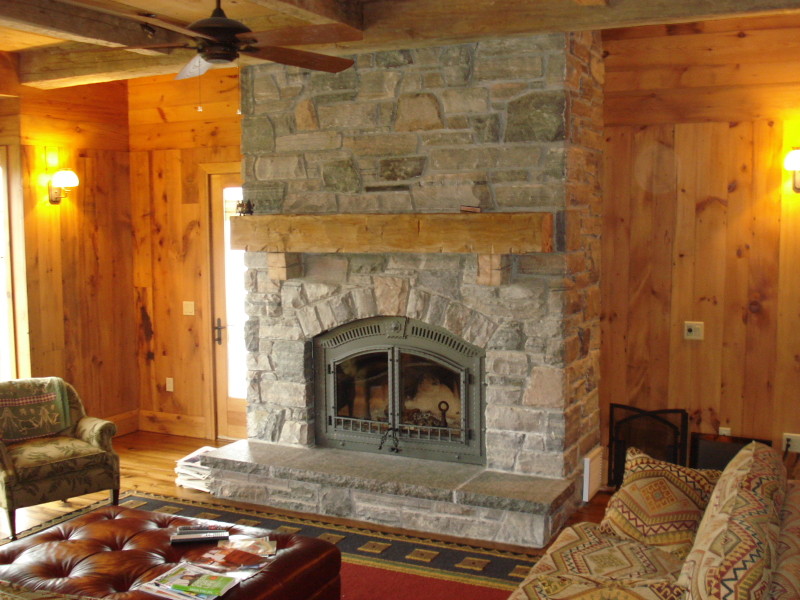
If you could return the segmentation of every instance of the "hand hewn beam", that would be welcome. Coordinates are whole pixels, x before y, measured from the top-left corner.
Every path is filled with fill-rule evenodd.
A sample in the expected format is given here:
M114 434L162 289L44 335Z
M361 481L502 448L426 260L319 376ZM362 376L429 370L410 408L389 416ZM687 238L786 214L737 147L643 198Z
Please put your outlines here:
M356 29L363 29L362 5L360 0L250 0L251 3L260 5L282 14L293 16L303 21L314 24L321 24L334 22L345 24Z
M231 248L282 253L359 253L388 252L506 254L521 254L552 251L553 229L553 213L492 213L350 214L286 215L275 214L235 217L231 218Z
M87 45L79 44L60 44L17 53L19 57L19 66L18 71L20 83L41 89L48 89L156 75L175 73L195 54L192 50L177 50L168 55L146 56L123 50L110 50L106 52L83 52Z
M0 5L0 24L16 29L78 42L104 45L112 47L163 44L186 41L182 36L162 30L146 33L139 23L123 18L51 0L1 0ZM142 53L155 54L152 50L141 50Z

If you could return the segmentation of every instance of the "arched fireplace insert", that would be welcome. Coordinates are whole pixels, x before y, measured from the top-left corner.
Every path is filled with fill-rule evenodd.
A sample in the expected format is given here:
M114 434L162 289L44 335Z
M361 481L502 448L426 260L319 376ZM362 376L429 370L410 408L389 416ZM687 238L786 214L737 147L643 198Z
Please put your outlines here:
M376 317L353 322L316 337L314 341L317 445L372 452L391 452L410 457L485 465L482 379L484 352L444 329L404 317Z

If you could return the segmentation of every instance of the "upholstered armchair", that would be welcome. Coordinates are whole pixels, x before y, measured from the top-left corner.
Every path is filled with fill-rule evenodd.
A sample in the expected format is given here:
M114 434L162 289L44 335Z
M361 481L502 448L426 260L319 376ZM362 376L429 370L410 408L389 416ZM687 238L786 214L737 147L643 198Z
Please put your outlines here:
M60 378L52 377L5 381L0 384L0 504L6 511L12 539L16 539L15 509L109 489L112 504L117 504L119 499L119 458L113 450L111 441L116 431L115 423L86 415L81 401L75 389Z

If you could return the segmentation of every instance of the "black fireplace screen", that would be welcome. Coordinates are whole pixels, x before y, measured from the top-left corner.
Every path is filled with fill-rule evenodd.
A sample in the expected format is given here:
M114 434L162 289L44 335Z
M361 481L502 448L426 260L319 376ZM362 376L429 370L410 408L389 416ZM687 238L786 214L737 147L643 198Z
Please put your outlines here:
M414 320L396 317L365 319L317 337L314 344L317 379L317 444L369 451L387 451L409 456L483 464L483 413L480 380L482 365L482 351L445 331Z
M609 485L621 486L624 473L626 452L629 447L635 447L656 459L685 466L688 435L688 412L683 409L663 409L650 411L631 406L612 403L610 407L610 421L609 432L610 442Z

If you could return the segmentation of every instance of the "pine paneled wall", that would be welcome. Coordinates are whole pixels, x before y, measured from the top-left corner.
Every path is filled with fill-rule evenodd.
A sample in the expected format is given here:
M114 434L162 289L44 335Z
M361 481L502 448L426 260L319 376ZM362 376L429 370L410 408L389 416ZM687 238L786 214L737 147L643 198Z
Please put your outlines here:
M797 394L800 389L800 281L796 270L800 260L800 195L791 191L790 174L781 168L785 152L800 144L800 72L796 69L800 38L800 19L796 16L605 31L606 75L605 102L606 138L602 278L601 404L604 420L611 402L647 408L687 408L693 431L716 432L719 426L731 427L733 434L779 440L783 432L800 432ZM696 342L683 339L683 321L704 321L706 339Z
M239 169L241 141L238 69L218 69L198 78L176 81L172 75L129 80L129 106L134 237L134 295L138 332L137 355L140 395L139 430L207 438L216 437L214 417L213 327L215 316L212 295L210 209L207 178L213 173ZM183 301L194 302L195 315L183 315ZM167 377L174 381L174 391L166 390Z
M90 414L114 419L122 425L134 415L138 404L137 380L131 366L136 361L135 332L131 299L132 265L128 170L127 95L125 83L107 83L48 92L21 87L17 102L20 145L12 148L21 158L29 333L30 337L30 368L33 376L58 375L73 383L79 391ZM81 182L58 206L48 202L47 176L64 167L76 170Z
M208 438L214 436L211 360L211 326L208 211L205 176L239 162L238 70L215 70L198 81L178 82L171 76L44 91L21 87L19 98L0 99L0 142L22 173L19 196L23 211L32 376L60 375L77 387L89 414L114 420L122 434L140 429ZM60 168L73 168L82 182L59 206L48 203L47 176ZM198 310L194 318L181 315L182 301L195 301ZM164 393L166 376L174 377L176 393Z

